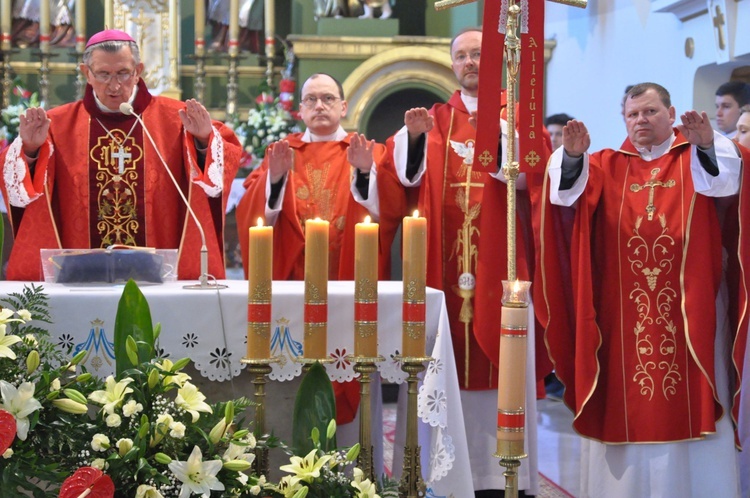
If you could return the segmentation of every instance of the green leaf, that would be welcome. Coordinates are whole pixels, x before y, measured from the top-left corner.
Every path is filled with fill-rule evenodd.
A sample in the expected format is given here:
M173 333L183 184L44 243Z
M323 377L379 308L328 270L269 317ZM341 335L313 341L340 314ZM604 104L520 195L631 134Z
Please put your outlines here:
M130 367L126 348L126 342L129 337L136 341L138 348L137 358L139 363L148 362L153 358L154 348L153 326L149 307L147 301L135 282L131 279L126 284L119 302L114 329L114 337L116 368L116 374L118 378L124 370Z
M334 393L331 382L324 367L317 361L310 368L304 377L299 387L295 402L293 421L293 436L292 440L295 454L300 455L305 455L315 448L310 437L314 427L321 433L326 433L330 420L335 419L336 413ZM324 442L323 452L337 448L335 437Z

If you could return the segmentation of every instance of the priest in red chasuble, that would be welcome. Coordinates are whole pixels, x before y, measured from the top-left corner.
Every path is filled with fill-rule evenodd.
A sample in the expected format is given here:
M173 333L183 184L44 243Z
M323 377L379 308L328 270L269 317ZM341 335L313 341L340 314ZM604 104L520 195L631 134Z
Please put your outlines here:
M278 280L304 280L304 221L318 217L330 222L329 245L329 280L354 280L354 226L368 216L380 225L380 279L390 279L390 248L404 208L403 193L391 168L383 167L389 158L383 145L367 140L364 135L346 132L339 123L348 110L340 82L323 73L310 76L301 89L300 114L306 126L306 132L293 134L269 146L262 165L245 180L246 191L237 208L237 222L244 266L247 272L248 227L256 225L259 217L265 224L274 226L274 260L273 279ZM348 387L335 382L334 387L337 392L337 419L340 424L353 421L359 401L358 382L352 382Z
M104 248L114 245L142 246L179 250L178 278L195 280L200 274L201 236L158 154L162 156L203 227L209 258L208 272L219 279L225 276L223 241L224 211L231 184L239 164L240 146L232 131L211 119L205 108L195 100L183 102L150 94L141 77L144 70L137 45L128 34L117 30L107 30L90 37L80 68L87 80L84 99L46 111L41 108L29 108L20 121L19 136L0 157L0 187L7 204L15 239L7 269L7 278L11 280L43 280L39 249L50 248ZM156 145L156 150L135 117L119 112L122 103L128 103L147 125Z
M494 496L493 491L505 488L503 474L497 471L497 459L492 457L496 450L498 357L498 342L492 348L480 340L477 319L484 305L496 306L498 314L493 332L499 337L499 316L502 292L501 280L507 275L506 234L505 230L507 189L498 165L491 174L480 168L474 153L476 131L470 120L477 109L478 78L482 43L482 29L472 28L460 32L451 43L452 68L460 86L446 104L436 104L429 111L423 108L409 109L405 115L405 126L391 138L397 174L408 195L416 197L419 210L427 219L428 256L427 285L444 290L461 392L474 486L477 496ZM526 372L527 386L526 429L528 458L522 460L519 472L519 488L535 495L538 489L536 442L535 376L533 316L529 323L529 347ZM529 263L533 263L533 238L517 239L519 279L530 280ZM497 300L487 300L474 291L478 272L484 266L484 273L500 268L493 286ZM519 220L519 233L531 237L529 196L525 190L518 190L519 212L528 216ZM501 119L501 138L497 153L507 149L507 123ZM482 243L487 237L485 230L500 241L495 245ZM520 189L525 189L526 177L522 174L518 181ZM488 202L497 208L491 212L484 209Z
M738 475L732 426L730 385L738 381L742 367L732 362L732 345L745 342L733 334L727 318L726 287L722 285L722 240L714 199L738 193L741 160L734 144L712 129L706 113L685 112L678 127L668 91L656 83L635 84L625 97L625 120L628 137L618 150L606 149L589 155L590 136L583 122L572 120L563 129L563 145L550 158L548 184L551 204L576 207L570 263L574 301L571 321L554 306L544 308L550 314L545 336L558 376L565 385L564 401L575 412L574 427L583 437L581 494L587 496L653 496L657 489L665 490L664 496L738 496ZM552 271L555 263L554 239L546 233L542 246L545 295L560 295L560 282Z

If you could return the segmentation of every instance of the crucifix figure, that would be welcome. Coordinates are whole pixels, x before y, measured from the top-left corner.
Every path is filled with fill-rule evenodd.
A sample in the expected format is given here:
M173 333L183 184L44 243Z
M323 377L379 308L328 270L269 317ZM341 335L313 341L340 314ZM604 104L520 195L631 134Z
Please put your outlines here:
M719 5L715 5L715 14L713 17L713 25L717 31L718 41L718 45L720 50L725 50L725 42L724 38L723 27L725 23L724 16Z
M128 153L123 146L119 145L114 153L112 153L112 158L117 159L118 163L118 172L121 176L124 172L125 166L125 161L128 160L128 161L132 159L132 155L129 151Z
M664 182L656 180L656 176L659 172L661 168L654 168L651 172L651 178L642 185L633 184L629 187L632 192L639 192L645 188L649 188L649 202L646 207L646 211L648 214L648 220L652 220L655 212L654 198L655 194L655 188L657 187L670 188L676 185L674 178Z

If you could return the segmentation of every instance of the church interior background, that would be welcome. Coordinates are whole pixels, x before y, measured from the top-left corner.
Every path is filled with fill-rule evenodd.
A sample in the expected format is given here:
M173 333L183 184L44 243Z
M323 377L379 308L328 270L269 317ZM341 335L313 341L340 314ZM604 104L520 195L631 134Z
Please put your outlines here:
M76 99L82 88L77 69L76 33L88 36L104 28L107 18L113 26L130 32L141 45L149 88L180 99L199 98L217 120L241 122L264 90L278 93L281 77L290 77L296 84L295 102L302 82L314 72L327 72L341 80L350 109L342 125L382 142L402 125L404 110L446 100L456 87L449 56L449 41L462 27L482 25L483 0L438 11L430 0L377 0L323 0L204 0L202 28L196 25L196 4L191 0L117 1L50 0L50 46L41 50L38 41L40 0L3 0L3 16L13 12L12 24L4 20L2 26L12 32L12 44L3 46L3 80L1 108L9 105L13 80L32 91L42 86L48 108ZM590 0L585 10L547 1L545 16L545 115L564 112L584 120L592 131L592 150L620 145L625 131L619 124L619 102L625 87L637 81L656 81L670 90L678 114L689 109L705 110L713 117L715 87L734 78L750 82L750 35L738 27L750 25L750 0ZM240 20L235 23L239 48L234 52L227 49L233 23L229 19L234 7ZM228 267L238 267L233 240L228 240ZM270 52L263 45L268 36L276 40ZM195 44L201 35L206 39L203 47ZM500 57L492 57L488 63L500 63ZM230 226L226 237L235 237Z
M404 110L447 100L457 86L450 66L449 41L462 27L481 25L484 0L472 2L437 12L433 0L390 0L391 16L383 16L382 1L370 0L373 18L358 18L365 12L362 0L205 0L205 55L196 56L196 6L192 0L69 1L51 0L51 45L45 55L38 42L40 0L2 0L2 31L13 31L13 40L2 45L2 109L10 104L13 81L35 92L46 77L46 107L53 107L76 99L82 89L76 67L81 53L74 36L80 27L86 37L104 28L108 17L112 26L129 31L141 45L149 87L179 99L200 98L215 119L244 121L263 90L279 93L279 83L284 76L297 83L293 101L298 101L301 83L314 72L326 72L341 80L350 109L342 126L382 142L402 126ZM729 80L750 80L750 0L589 0L585 10L546 1L544 115L565 112L585 121L591 133L592 150L619 146L626 134L619 106L626 85L654 80L669 89L678 114L690 109L705 110L712 119L715 115L714 92L719 85ZM231 211L226 232L227 262L231 274L242 277ZM242 15L237 53L227 50L232 4ZM10 251L12 239L6 217L4 262ZM8 22L9 6L29 16ZM483 64L501 64L500 46L496 56L483 56ZM275 41L268 59L263 41L271 35Z

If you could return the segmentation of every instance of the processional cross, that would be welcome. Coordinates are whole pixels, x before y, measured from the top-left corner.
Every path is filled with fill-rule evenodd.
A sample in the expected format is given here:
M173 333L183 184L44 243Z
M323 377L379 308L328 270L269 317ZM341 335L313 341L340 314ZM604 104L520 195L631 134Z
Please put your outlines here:
M656 209L654 204L655 190L656 187L670 188L675 186L676 182L673 178L665 182L656 180L656 175L660 172L660 168L655 168L651 170L651 178L642 185L636 184L632 184L629 189L633 192L639 192L647 188L650 189L649 193L648 204L646 207L647 216L648 220L652 220Z
M521 458L526 458L523 438L525 422L525 384L514 379L526 376L525 355L529 300L527 295L530 282L518 281L516 274L516 183L521 167L515 148L516 130L519 136L519 149L524 160L525 171L532 171L540 159L534 149L541 147L541 127L535 123L538 93L543 92L543 57L538 56L539 44L535 39L543 37L543 0L485 0L482 50L485 60L493 61L480 67L478 116L476 148L481 163L486 167L496 164L491 155L496 148L499 126L502 79L500 68L494 65L495 57L487 58L488 52L497 53L504 44L507 102L507 160L502 169L507 182L507 251L508 265L507 280L503 281L503 292L500 331L497 419L497 451L494 456L500 459L500 465L505 467L505 497L518 498L517 473ZM475 0L440 0L435 3L436 10L470 3ZM550 0L558 3L585 8L588 0ZM521 129L516 128L516 106L519 100L523 101L519 107ZM519 30L522 26L527 28L525 43L521 43ZM520 87L522 99L516 98L516 86ZM519 75L521 56L524 63Z

